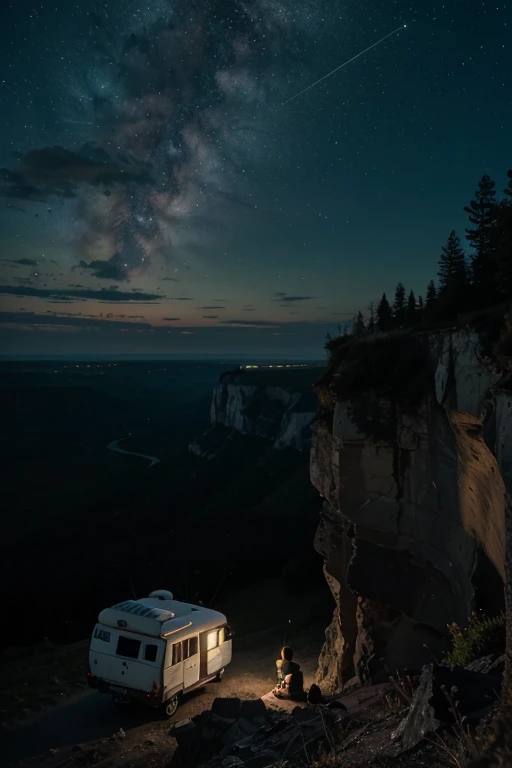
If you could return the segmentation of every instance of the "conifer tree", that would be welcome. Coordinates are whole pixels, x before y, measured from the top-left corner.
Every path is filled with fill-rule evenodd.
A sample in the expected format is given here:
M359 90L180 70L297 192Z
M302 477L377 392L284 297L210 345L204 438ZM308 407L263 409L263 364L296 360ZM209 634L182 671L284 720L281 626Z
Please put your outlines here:
M395 295L393 307L393 315L395 326L399 328L405 324L405 311L406 307L405 298L405 288L401 282L399 282L395 290Z
M367 327L367 331L369 335L374 335L376 329L375 322L375 318L374 305L372 301L369 306L369 319Z
M488 303L492 296L492 289L494 274L494 264L492 253L495 244L496 214L496 194L495 183L488 175L484 175L480 181L474 199L464 209L469 215L470 222L473 226L466 229L466 236L473 249L471 267L474 296L478 303Z
M428 284L426 294L426 300L425 304L427 310L432 310L435 304L437 296L436 286L432 279Z
M412 326L416 324L417 318L417 311L416 300L414 292L411 290L408 297L406 315L406 323L408 326Z
M512 297L512 197L509 202L506 198L498 205L496 217L497 225L495 246L493 250L494 266L494 283L493 298L498 301L510 300Z
M365 333L365 325L363 316L361 311L359 311L355 319L354 324L354 335L357 337L362 337Z
M424 300L422 296L423 295L419 295L417 305L417 309L419 313L422 313L424 309Z
M467 303L468 297L469 280L464 252L456 232L452 230L446 243L442 248L442 252L438 264L438 270L439 284L438 297L442 305L440 309L442 315L449 318L461 311Z
M387 298L386 293L383 293L382 297L377 309L377 328L379 332L385 332L391 330L393 325L393 317L391 308Z
M508 179L509 179L507 188L505 188L504 193L508 196L512 198L512 169L507 171L507 175Z

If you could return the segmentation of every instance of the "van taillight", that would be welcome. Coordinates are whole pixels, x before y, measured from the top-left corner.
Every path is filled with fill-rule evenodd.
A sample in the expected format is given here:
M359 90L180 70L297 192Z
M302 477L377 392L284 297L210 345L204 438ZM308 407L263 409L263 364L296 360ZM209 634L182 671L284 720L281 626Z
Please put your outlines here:
M154 680L152 686L152 691L153 695L157 695L159 691L159 686Z

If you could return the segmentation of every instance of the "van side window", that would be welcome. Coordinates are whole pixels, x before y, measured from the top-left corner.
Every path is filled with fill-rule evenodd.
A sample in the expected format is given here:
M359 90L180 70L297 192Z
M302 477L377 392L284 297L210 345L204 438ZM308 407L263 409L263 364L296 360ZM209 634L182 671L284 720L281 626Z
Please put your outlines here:
M189 639L189 656L197 655L198 651L198 638L199 637L195 636Z
M198 650L198 640L197 636L182 641L183 645L183 658L187 659L197 654Z
M119 635L116 652L117 655L126 657L128 658L137 659L139 655L140 645L141 647L141 641L121 635Z
M183 643L179 642L172 645L172 665L179 664L182 660L182 644Z
M146 661L154 662L156 661L157 653L158 648L157 645L151 644L146 644L144 657Z
M211 650L219 646L219 630L214 630L208 633L207 640L207 650Z

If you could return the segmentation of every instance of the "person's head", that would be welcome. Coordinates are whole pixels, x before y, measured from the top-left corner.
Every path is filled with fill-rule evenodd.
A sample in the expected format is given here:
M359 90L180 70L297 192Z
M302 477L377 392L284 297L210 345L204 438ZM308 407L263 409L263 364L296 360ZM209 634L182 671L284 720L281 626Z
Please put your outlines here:
M281 656L282 660L287 661L292 661L293 657L293 650L292 648L288 646L284 646L281 650Z

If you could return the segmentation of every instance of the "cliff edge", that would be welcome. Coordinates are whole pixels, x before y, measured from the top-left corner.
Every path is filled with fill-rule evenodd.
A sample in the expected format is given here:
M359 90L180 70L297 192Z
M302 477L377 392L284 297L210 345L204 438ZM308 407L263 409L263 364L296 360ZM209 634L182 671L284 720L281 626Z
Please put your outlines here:
M399 670L417 669L444 650L449 622L464 626L473 607L492 613L502 608L505 565L505 495L512 487L512 394L508 375L491 363L481 336L470 330L455 330L434 334L396 334L353 341L341 338L330 343L331 359L328 369L314 387L320 404L313 430L310 464L311 479L324 501L314 547L324 558L324 571L336 605L320 659L317 681L325 690L336 691L352 679L380 681Z
M240 368L223 374L213 394L211 409L211 427L189 447L192 452L206 458L213 458L231 439L234 432L249 436L263 438L271 442L275 449L291 448L308 453L311 443L311 425L316 415L316 397L311 386L325 368L319 366L309 365L293 367L263 367L255 369Z

